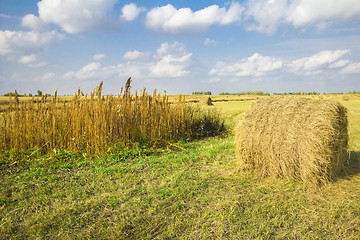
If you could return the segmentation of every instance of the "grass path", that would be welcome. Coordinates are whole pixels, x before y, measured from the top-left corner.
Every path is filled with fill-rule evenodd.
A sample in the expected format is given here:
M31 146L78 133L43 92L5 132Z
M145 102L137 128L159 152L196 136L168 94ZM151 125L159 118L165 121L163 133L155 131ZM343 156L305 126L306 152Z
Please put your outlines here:
M0 171L0 239L81 239L85 238L104 239L275 239L281 238L300 239L360 239L360 167L358 158L353 158L349 170L351 174L316 192L304 191L300 183L267 179L257 179L250 175L240 175L236 170L236 161L234 155L234 138L231 134L226 137L209 138L194 142L180 145L183 150L173 150L149 156L141 156L123 160L112 155L107 158L89 157L62 152L17 166L2 167ZM241 113L247 109L249 102L225 102L214 104L222 108L228 120L228 125L232 125L241 118ZM360 126L353 124L360 120L354 111L360 104L351 101L343 103L349 106L351 122L350 136L355 138ZM351 141L351 151L360 152L356 141Z

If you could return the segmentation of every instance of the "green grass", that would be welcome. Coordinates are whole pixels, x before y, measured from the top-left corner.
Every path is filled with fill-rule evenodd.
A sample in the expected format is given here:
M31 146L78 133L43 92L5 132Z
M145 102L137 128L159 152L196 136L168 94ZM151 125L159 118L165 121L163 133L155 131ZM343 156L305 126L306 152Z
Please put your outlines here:
M268 179L258 179L251 175L242 175L237 172L233 135L204 139L190 143L182 143L174 144L172 149L165 149L161 152L149 155L143 151L134 151L123 154L104 157L90 156L61 151L50 155L37 157L32 156L28 160L12 164L7 162L0 165L0 239L81 239L85 238L104 239L262 239L360 239L360 168L359 159L356 155L360 150L358 143L360 126L358 112L360 101L351 100L343 103L349 108L350 134L350 150L354 153L348 169L349 174L328 186L315 192L305 191L301 183ZM241 119L241 115L249 106L251 102L217 102L214 106L222 109L227 119L227 126L233 126Z

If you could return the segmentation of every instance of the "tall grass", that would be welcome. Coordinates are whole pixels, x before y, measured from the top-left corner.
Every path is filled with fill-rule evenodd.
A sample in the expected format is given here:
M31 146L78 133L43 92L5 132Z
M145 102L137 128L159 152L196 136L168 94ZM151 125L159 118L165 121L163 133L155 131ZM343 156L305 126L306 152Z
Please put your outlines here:
M10 96L10 102L6 110L1 114L0 126L1 150L18 152L18 151L36 148L41 153L51 152L55 149L64 149L70 151L83 151L89 153L97 153L114 152L126 147L132 147L136 145L145 145L149 147L160 147L165 145L169 142L215 135L224 130L224 123L218 112L203 109L185 104L185 98L181 96L175 103L170 104L167 96L156 92L156 89L151 96L144 89L140 94L136 91L133 96L130 92L131 77L129 78L124 88L122 88L118 96L101 96L102 82L99 86L96 97L94 92L82 99L80 89L70 102L59 102L56 91L51 101L45 97L21 103L15 91L15 97Z

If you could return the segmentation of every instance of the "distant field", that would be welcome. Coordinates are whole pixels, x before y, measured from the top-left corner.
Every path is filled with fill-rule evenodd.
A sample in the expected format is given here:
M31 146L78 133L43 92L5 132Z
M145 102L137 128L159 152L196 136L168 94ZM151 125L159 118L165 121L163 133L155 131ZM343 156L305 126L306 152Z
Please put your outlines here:
M185 96L186 101L191 102L195 101L196 102L200 100L202 98L210 97L215 101L239 101L256 99L258 97L263 97L261 96L257 96L245 95L241 96L229 95L213 95L209 96L199 95L182 95L180 96ZM42 98L43 97L36 96L34 97L21 97L19 98L20 102L32 100L41 100ZM0 96L0 105L5 105L9 103L9 96ZM57 98L61 101L70 101L74 97L72 96L58 96ZM180 95L168 95L170 101L177 101ZM49 96L48 95L47 100L52 100L54 96ZM85 99L85 95L80 98Z
M24 155L22 161L0 164L0 239L22 239L26 238L53 239L81 239L85 238L104 239L360 239L360 96L329 95L315 97L335 99L348 108L349 124L349 159L345 174L333 183L321 189L304 190L301 183L283 180L260 179L250 174L240 174L237 170L233 132L221 137L204 138L193 142L180 142L151 154L129 150L123 153L104 155L90 155L59 151L47 155L37 156ZM226 120L226 126L232 129L241 121L242 115L251 106L251 101L215 101L214 106L205 107L220 109ZM227 99L223 96L210 96L214 99Z

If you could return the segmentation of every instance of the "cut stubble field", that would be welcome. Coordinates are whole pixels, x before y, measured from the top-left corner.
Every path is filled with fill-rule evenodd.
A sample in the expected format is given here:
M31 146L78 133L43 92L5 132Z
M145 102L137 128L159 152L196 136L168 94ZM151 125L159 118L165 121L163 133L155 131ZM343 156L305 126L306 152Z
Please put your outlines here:
M128 150L122 154L98 155L90 155L60 151L37 158L32 158L17 164L2 164L0 172L0 239L22 239L26 238L55 239L81 239L85 238L104 239L353 239L360 239L360 97L355 97L345 101L339 96L330 96L348 108L349 122L349 149L350 157L346 167L346 172L333 183L314 190L305 190L300 182L267 178L258 178L251 174L239 173L235 153L234 135L230 133L224 136L205 138L191 142L179 142L150 155L134 150ZM240 121L244 112L249 108L251 101L220 101L207 108L219 108L225 117L228 128L233 129Z

